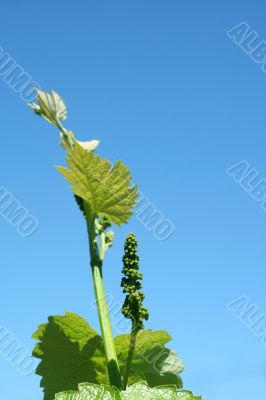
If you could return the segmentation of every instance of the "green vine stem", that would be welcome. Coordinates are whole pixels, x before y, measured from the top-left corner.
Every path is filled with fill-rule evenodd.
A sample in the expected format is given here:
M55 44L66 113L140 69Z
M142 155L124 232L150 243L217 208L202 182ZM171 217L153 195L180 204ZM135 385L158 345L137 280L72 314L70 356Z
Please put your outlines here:
M95 228L96 218L95 216L91 216L88 210L86 210L86 219L88 230L91 264L94 286L96 300L100 324L106 357L108 373L111 386L116 386L119 390L121 387L121 376L114 342L105 293L102 272L102 267L105 250L104 251L103 242L100 251L99 250Z
M86 206L85 202L83 202L83 207L85 212L89 241L90 254L92 273L99 320L104 346L110 385L120 389L122 384L118 361L113 337L110 319L106 299L102 272L102 268L105 251L105 235L104 231L100 233L100 240L101 246L99 251L97 240L96 229L96 216L92 216L89 210ZM64 142L65 146L71 149L76 144L70 132L63 127L59 120L57 120L57 125L62 135L62 139Z
M88 234L91 264L97 307L107 363L110 384L120 389L122 385L117 356L112 331L104 287L102 272L102 268L104 256L107 249L112 246L113 238L113 231L104 232L112 225L102 213L100 216L97 210L92 211L89 204L84 199L83 195L75 195L76 202L86 219ZM69 154L74 150L77 143L84 149L89 152L95 150L99 142L94 140L84 142L76 141L73 132L65 128L62 123L67 117L67 109L65 104L61 97L54 91L49 93L36 89L36 103L27 104L34 112L59 129L60 133L60 142L62 146ZM124 210L127 216L119 219L117 225L127 222L128 218L132 212L131 210L135 203L137 195L136 192L136 187L130 188L128 185L131 178L128 171L127 176L122 179L124 188L127 192L127 196L123 198L122 210ZM126 167L120 162L115 165L124 173ZM113 181L117 185L117 189L121 190L116 180L113 177ZM126 202L126 197L129 202Z
M83 205L87 226L89 241L90 254L92 273L99 320L104 346L110 385L120 389L122 384L121 376L113 337L111 325L108 308L106 300L102 271L103 260L106 249L105 242L105 234L103 230L100 234L100 251L97 243L96 226L96 216L91 215L89 208L88 208L83 200ZM70 132L66 130L57 119L57 126L62 134L62 138L66 147L73 148L75 142Z
M139 330L138 324L133 323L132 326L130 340L129 348L126 366L123 378L123 390L125 390L127 389L128 381L132 363L133 358L136 346L136 341Z
M87 226L89 241L90 254L92 273L99 320L104 346L110 385L120 389L122 384L118 361L113 337L111 325L105 293L102 271L103 260L106 249L105 244L105 235L104 231L100 233L100 241L101 245L99 251L96 232L96 216L93 216L83 200L83 205ZM71 148L76 144L70 132L66 130L57 119L57 125L62 135L62 139L66 147Z

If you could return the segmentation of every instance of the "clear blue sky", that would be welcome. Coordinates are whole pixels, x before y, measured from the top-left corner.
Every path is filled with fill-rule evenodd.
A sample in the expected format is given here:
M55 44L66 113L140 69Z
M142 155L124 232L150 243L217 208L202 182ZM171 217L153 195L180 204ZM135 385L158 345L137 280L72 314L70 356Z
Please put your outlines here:
M227 30L245 20L266 41L265 2L222 1L90 1L48 1L41 3L10 0L1 7L0 45L21 65L44 90L56 89L64 98L70 111L67 124L81 140L96 138L101 139L100 154L114 161L120 158L130 166L135 181L146 195L175 225L175 232L167 241L159 241L133 217L129 225L117 231L115 245L107 256L105 268L106 290L118 301L123 300L119 287L123 239L132 230L138 235L146 296L150 314L149 328L169 330L173 338L172 346L185 362L184 385L207 400L260 399L266 396L266 348L256 336L227 309L227 304L242 295L248 296L262 314L266 312L265 290L266 212L225 172L229 167L244 159L260 173L261 178L266 178L265 148L266 142L266 76L258 65L226 35ZM52 165L64 164L64 151L59 147L57 132L42 120L35 117L22 100L0 77L1 109L0 186L4 186L39 220L39 228L31 237L24 238L0 215L1 257L0 325L5 325L30 351L35 343L30 337L39 323L45 322L49 314L61 315L67 310L79 313L97 327L97 315L91 305L93 298L85 227L66 183ZM24 377L0 355L0 396L6 400L42 400L38 376Z

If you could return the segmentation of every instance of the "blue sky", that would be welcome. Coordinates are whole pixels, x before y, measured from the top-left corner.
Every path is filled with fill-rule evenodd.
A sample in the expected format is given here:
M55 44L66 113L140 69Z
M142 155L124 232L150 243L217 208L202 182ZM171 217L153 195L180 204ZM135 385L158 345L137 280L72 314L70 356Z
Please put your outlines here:
M133 216L128 226L116 231L116 241L106 260L105 268L106 290L118 302L124 300L119 287L123 241L131 230L138 235L146 298L150 313L149 328L169 330L173 338L171 345L185 362L184 385L207 400L264 398L266 390L266 348L249 324L245 325L226 306L241 296L248 298L262 318L266 312L265 289L265 254L266 214L260 203L225 171L243 159L258 172L260 179L266 178L265 150L266 140L265 110L266 106L266 76L259 65L227 36L227 31L243 21L259 34L261 41L266 39L265 2L157 1L98 1L54 2L49 0L42 4L10 0L1 7L0 46L45 90L56 89L68 104L69 115L66 126L72 129L80 140L101 139L99 153L114 161L120 158L131 167L134 180L149 199L175 226L175 232L168 240L160 241ZM66 183L52 166L64 163L64 153L58 144L58 134L53 128L32 114L21 97L0 76L2 144L0 148L1 187L6 187L39 222L38 230L30 237L23 237L0 214L1 256L1 312L0 325L7 327L30 352L35 342L30 338L39 323L45 322L48 315L62 315L66 309L81 314L94 326L98 327L97 314L92 306L93 296L85 227ZM0 360L0 395L7 400L42 400L38 376L23 376L1 355Z

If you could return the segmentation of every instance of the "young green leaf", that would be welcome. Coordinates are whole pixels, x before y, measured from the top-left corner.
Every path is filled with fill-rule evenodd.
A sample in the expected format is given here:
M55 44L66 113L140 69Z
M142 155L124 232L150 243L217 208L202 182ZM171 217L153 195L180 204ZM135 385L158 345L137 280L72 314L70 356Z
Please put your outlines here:
M60 133L60 142L63 148L68 151L75 145L75 137L73 132L63 127L61 121L67 120L67 109L65 104L63 100L57 92L51 90L51 93L46 92L36 89L36 97L37 103L29 103L28 105L34 112L59 129ZM88 141L76 141L87 151L94 151L99 144L99 140L92 140Z
M40 90L36 90L37 103L29 103L29 107L33 109L36 114L42 117L51 123L57 126L58 121L67 119L67 109L64 102L60 96L54 91L50 93L43 92Z
M192 393L187 391L177 391L175 387L165 386L153 388L149 388L146 382L141 382L129 387L126 391L119 392L117 389L108 387L84 383L80 384L78 392L64 392L56 394L55 400L124 400L196 400L200 400L200 397L194 397Z
M91 140L89 141L77 141L77 143L87 151L90 152L90 151L94 151L98 146L100 142L98 141L100 140Z
M71 183L73 192L85 201L89 208L91 214L98 216L102 213L110 222L119 226L124 223L127 223L133 213L132 208L135 206L137 197L137 187L130 186L131 182L130 170L120 161L116 162L113 168L107 159L102 159L97 155L92 152L88 152L76 142L76 144L73 149L67 156L67 162L70 169L62 167L57 168L65 177L68 182Z

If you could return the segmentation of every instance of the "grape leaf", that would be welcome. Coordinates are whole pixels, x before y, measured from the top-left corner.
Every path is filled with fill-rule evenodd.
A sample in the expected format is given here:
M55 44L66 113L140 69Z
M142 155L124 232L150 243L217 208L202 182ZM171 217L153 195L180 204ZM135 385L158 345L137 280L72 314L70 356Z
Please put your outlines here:
M171 336L165 331L152 331L151 329L139 332L131 368L131 373L129 379L129 385L142 380L147 381L150 387L167 384L173 384L182 389L182 381L179 375L184 369L184 365L175 352L165 347L165 344L172 340ZM124 370L126 363L130 339L130 335L124 334L115 338L115 345L117 350L118 358L122 374Z
M131 178L129 169L120 161L116 162L113 167L107 159L102 159L97 155L92 152L89 152L77 143L67 157L67 162L70 169L62 167L57 167L69 183L71 183L73 192L88 203L91 213L97 215L101 214L105 215L110 222L119 226L124 223L126 223L133 213L132 210L136 203L137 195L137 186L130 187Z
M92 357L101 340L100 336L90 326L84 319L73 313L67 312L65 316L55 316L49 317L49 323L40 325L37 331L33 334L33 338L39 341L36 345L33 351L33 356L42 359L36 371L37 374L42 376L41 385L44 389L44 400L50 400L54 398L55 393L63 390L74 389L78 389L78 383L83 380L97 383L97 363L104 363L104 356L94 361L93 362Z
M40 90L36 90L37 103L32 103L28 104L30 108L32 108L36 114L42 117L51 123L56 125L58 120L65 120L67 117L67 109L64 102L60 96L54 90L50 93L43 92Z
M35 373L42 376L41 385L44 389L44 400L53 400L56 393L68 390L77 390L79 382L87 381L91 383L108 385L109 381L102 339L92 327L81 317L73 313L67 312L65 316L49 317L48 323L41 325L32 337L39 341L34 348L33 356L42 359ZM139 333L136 350L129 379L130 384L146 380L150 387L157 386L161 384L172 384L180 388L182 384L179 374L183 369L183 365L174 352L163 346L172 339L167 332L147 330ZM129 335L119 335L115 341L120 367L123 373L126 364L129 341Z
M77 143L87 151L89 152L90 151L94 151L96 149L100 142L98 141L100 140L91 140L89 141L77 141Z
M128 390L120 392L115 388L111 388L103 385L98 385L83 383L79 385L79 392L71 391L59 393L55 396L55 400L144 400L200 400L200 397L194 397L192 393L187 391L177 391L174 386L164 386L153 388L149 388L146 382L140 382L127 388Z

